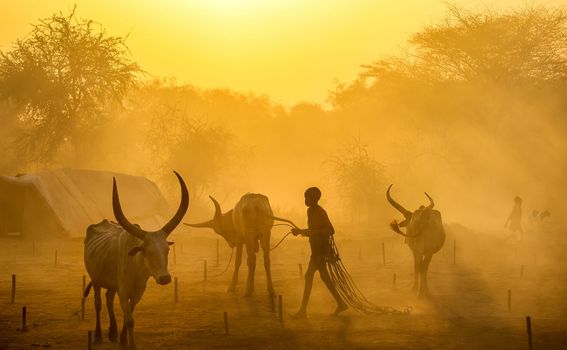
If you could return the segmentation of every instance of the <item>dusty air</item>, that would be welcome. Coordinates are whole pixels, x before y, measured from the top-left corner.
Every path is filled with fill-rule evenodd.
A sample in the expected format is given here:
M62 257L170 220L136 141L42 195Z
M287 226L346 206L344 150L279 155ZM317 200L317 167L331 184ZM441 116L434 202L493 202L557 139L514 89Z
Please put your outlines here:
M0 349L275 349L567 349L567 200L567 1L459 0L450 3L434 0L374 1L281 0L41 1L24 0L2 4L0 22Z

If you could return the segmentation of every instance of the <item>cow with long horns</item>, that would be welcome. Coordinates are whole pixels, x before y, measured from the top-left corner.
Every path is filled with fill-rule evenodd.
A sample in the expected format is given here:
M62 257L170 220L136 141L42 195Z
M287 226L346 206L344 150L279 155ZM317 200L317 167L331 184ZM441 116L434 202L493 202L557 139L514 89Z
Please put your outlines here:
M113 182L113 195L112 200L114 215L119 224L114 224L106 220L88 227L84 251L84 262L91 281L84 292L85 298L92 287L94 291L96 316L95 343L100 343L102 339L100 320L101 302L101 288L106 289L106 301L110 320L109 339L113 342L117 341L117 326L113 308L114 297L117 292L124 317L124 321L120 339L120 345L122 349L136 349L133 334L134 321L133 312L145 290L148 279L152 276L158 284L165 285L171 283L171 276L168 271L168 259L169 245L174 244L167 241L168 235L176 228L183 218L188 208L189 202L189 195L185 184L180 175L175 172L181 187L181 203L173 218L158 231L148 232L129 222L122 211L115 178Z
M426 207L422 205L412 213L392 199L390 192L392 185L390 185L386 193L388 202L403 215L405 219L400 224L395 220L390 224L391 228L397 233L406 237L406 242L413 253L414 261L414 282L413 289L418 291L418 295L422 297L429 294L427 280L427 272L433 255L441 249L445 240L445 232L443 226L440 212L433 209L434 205L433 199L426 193L425 194L431 203ZM405 227L406 233L401 232L400 227Z
M273 213L268 199L265 195L248 193L241 197L233 209L223 214L219 203L211 195L210 197L215 207L215 213L213 219L202 223L194 224L185 223L189 226L199 228L210 228L223 237L232 248L236 247L235 270L228 291L234 292L238 279L238 275L242 257L243 246L246 246L248 273L245 296L251 296L254 289L254 275L256 264L256 254L261 246L263 250L264 263L267 279L267 288L270 295L274 295L270 264L270 243L271 229L273 225Z

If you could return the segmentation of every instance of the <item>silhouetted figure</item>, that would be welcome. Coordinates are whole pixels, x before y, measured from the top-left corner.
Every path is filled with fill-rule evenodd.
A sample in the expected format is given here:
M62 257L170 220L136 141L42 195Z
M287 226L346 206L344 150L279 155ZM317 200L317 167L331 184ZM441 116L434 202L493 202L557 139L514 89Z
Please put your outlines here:
M335 299L337 303L337 307L333 315L337 315L341 312L346 310L348 306L341 297L338 292L335 285L330 276L326 264L326 258L330 257L331 253L330 238L334 233L334 229L330 221L326 212L318 203L321 196L321 191L315 187L311 187L305 191L305 204L308 208L307 212L308 218L308 229L292 229L294 235L301 235L309 237L311 249L311 255L308 268L305 277L304 293L299 311L291 316L298 318L302 318L306 317L306 310L312 288L313 280L315 272L319 271L320 276Z
M538 220L539 220L539 214L540 214L538 210L533 210L532 212L531 221L534 222Z
M546 218L551 216L551 215L550 211L546 210L542 212L541 212L539 216L540 220L541 221L542 221Z
M514 233L518 232L523 233L523 230L521 225L522 215L522 199L517 196L514 199L514 206L505 224L505 228L507 228ZM511 238L513 235L507 238Z

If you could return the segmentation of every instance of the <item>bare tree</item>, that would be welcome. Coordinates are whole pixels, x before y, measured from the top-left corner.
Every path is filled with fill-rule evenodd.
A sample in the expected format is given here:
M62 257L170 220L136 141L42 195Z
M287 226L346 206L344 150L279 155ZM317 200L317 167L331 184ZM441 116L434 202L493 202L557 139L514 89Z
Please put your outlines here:
M120 102L127 89L135 84L137 76L141 71L138 65L130 59L130 55L125 43L125 38L108 35L101 25L89 20L78 19L74 9L68 16L60 13L39 21L25 38L16 42L10 51L0 53L0 97L8 98L23 106L20 118L28 127L20 138L20 146L29 160L44 163L52 162L59 151L65 147L75 149L78 154L96 134L97 127L105 121L105 108L111 103Z
M353 138L350 142L344 145L329 161L332 166L333 174L336 180L338 191L341 195L350 216L358 222L365 221L370 222L376 216L374 215L381 205L382 193L385 186L384 169L381 163L376 160L368 151L368 146L362 143L360 138Z

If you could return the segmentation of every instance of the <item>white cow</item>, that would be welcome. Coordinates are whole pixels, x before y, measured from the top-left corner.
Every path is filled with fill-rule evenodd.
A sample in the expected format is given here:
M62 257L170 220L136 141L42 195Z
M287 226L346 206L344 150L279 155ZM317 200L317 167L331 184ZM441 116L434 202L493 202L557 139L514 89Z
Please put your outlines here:
M147 281L151 275L159 285L165 285L171 282L171 276L167 270L169 245L174 244L166 240L168 236L179 224L187 211L189 203L189 196L185 183L179 174L175 173L180 183L181 189L181 203L174 217L160 230L153 232L145 231L138 226L129 222L123 213L121 207L115 178L113 184L113 208L115 217L120 225L114 224L106 220L88 227L85 242L84 259L85 265L91 280L84 293L86 298L92 285L94 290L96 315L95 343L100 343L102 339L100 322L101 300L101 287L106 289L106 299L110 322L109 339L113 342L117 342L117 327L113 307L114 296L117 292L124 317L124 322L120 338L120 345L122 349L136 349L133 334L134 321L132 315L135 307L140 300L145 290Z

